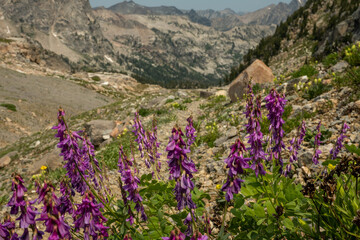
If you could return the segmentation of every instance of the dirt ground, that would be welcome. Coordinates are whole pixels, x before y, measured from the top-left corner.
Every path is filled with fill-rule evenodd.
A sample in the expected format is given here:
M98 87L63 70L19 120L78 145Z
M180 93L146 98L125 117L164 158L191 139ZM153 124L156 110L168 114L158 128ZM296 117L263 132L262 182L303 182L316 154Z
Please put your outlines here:
M52 126L56 121L57 110L60 105L67 110L67 115L71 116L114 102L111 98L104 96L86 88L69 81L60 78L29 75L0 67L0 104L12 104L16 106L16 111L9 110L5 107L0 106L0 149L13 142L32 133L39 131L44 128Z

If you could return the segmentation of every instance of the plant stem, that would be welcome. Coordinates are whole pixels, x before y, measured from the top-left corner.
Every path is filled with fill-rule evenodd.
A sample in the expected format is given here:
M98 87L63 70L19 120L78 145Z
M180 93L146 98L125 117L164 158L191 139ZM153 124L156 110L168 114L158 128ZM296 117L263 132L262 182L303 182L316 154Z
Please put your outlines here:
M226 215L228 206L228 202L226 200L225 204L224 213L222 221L222 223L220 231L220 236L222 236L224 232L224 228Z

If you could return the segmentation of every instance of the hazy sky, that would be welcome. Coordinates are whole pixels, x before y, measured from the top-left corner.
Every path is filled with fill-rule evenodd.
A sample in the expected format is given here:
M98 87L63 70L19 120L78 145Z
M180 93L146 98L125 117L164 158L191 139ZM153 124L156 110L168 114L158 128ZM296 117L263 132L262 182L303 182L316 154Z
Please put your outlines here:
M230 8L235 11L240 11L244 12L253 11L261 8L273 3L279 3L280 1L288 3L292 0L133 0L137 3L146 6L158 6L162 5L169 6L175 6L180 9L207 9L222 10L226 8ZM90 0L92 7L104 6L107 7L123 1L124 0Z

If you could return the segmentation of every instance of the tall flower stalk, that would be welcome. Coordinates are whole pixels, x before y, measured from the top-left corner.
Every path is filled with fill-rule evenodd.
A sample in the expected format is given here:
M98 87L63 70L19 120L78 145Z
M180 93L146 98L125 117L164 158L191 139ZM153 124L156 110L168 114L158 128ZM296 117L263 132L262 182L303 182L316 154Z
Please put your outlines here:
M248 163L250 160L250 158L244 158L244 154L246 151L245 145L243 143L240 139L237 139L235 143L231 147L231 151L229 155L225 160L226 166L229 169L226 183L222 186L221 190L226 192L225 198L229 203L233 198L233 194L238 194L241 188L241 183L245 181L240 178L240 174L243 174L245 169L250 167Z
M320 156L320 155L322 152L319 148L320 144L322 143L320 139L321 137L321 120L316 127L316 132L317 132L315 136L314 143L315 148L314 153L312 160L315 165L316 165L320 162L318 161Z
M346 137L347 139L347 136L345 135L348 129L350 129L350 127L344 121L340 135L337 139L336 143L333 149L332 148L330 152L331 158L331 159L335 160L340 152L340 151L343 147L343 142Z
M290 153L289 163L286 167L286 169L284 173L286 175L290 173L291 171L291 165L298 160L298 152L301 148L301 145L304 140L306 133L306 125L305 121L303 121L297 130L297 136L290 140L290 145L288 148L288 149Z
M270 122L269 131L271 134L270 140L270 144L272 144L272 148L269 154L269 160L271 161L273 158L277 160L276 164L280 166L280 171L282 172L283 163L282 154L281 156L282 150L286 148L283 142L284 132L282 128L284 121L282 117L287 100L285 100L285 96L281 96L275 89L272 89L268 96L265 99L266 103L266 107L269 112L267 116Z
M167 157L168 159L168 164L170 171L170 175L169 179L175 179L176 185L174 189L175 197L178 203L177 206L178 210L181 210L187 207L190 209L195 209L196 207L195 203L192 201L191 192L194 188L194 184L192 181L193 173L197 172L195 165L191 158L187 155L190 151L187 147L182 137L184 136L180 128L174 127L172 131L172 135L169 140L166 150L168 153Z
M140 182L139 178L135 175L136 171L132 171L131 168L133 165L133 161L129 160L123 150L123 147L120 147L119 152L119 158L118 162L119 172L121 175L121 186L123 198L126 205L128 201L133 201L135 204L135 208L141 215L143 221L146 221L147 219L142 201L143 200L139 193L138 185ZM134 221L130 206L128 205L129 218L126 220L132 225Z

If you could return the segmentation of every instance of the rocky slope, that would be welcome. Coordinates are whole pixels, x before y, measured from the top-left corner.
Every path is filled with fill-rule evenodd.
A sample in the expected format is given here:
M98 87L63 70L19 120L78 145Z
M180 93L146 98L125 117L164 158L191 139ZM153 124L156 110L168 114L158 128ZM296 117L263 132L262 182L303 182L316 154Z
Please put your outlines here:
M267 26L240 26L226 32L220 32L210 27L194 23L184 16L131 14L122 15L104 8L98 8L94 11L105 37L110 40L115 50L129 70L137 75L137 79L143 82L155 83L168 87L201 87L218 84L223 74L240 59L247 49L255 46L260 39L273 31L275 27Z

